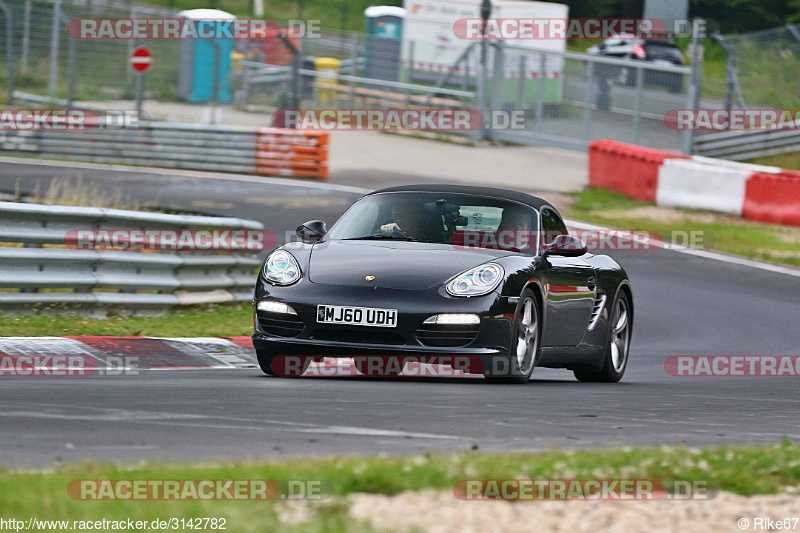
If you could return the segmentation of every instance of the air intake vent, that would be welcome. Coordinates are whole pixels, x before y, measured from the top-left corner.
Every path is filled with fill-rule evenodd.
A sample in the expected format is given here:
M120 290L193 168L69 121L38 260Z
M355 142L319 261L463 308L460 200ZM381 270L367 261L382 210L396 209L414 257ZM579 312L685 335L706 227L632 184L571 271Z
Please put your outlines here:
M260 328L267 333L271 335L283 337L296 337L302 332L304 325L301 319L295 315L268 313L263 313L259 312L257 315Z
M471 343L477 336L479 329L479 324L453 325L455 324L424 324L414 332L416 337L421 344L433 347L464 347Z
M601 315L606 302L607 297L605 293L599 292L595 300L588 329L591 330L590 331L594 329Z

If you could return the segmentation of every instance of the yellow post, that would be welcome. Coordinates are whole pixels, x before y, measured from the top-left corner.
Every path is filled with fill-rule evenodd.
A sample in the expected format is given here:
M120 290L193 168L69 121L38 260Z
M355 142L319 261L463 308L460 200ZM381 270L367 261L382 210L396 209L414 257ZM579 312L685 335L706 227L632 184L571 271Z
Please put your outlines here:
M318 98L321 103L331 103L334 99L334 91L331 87L337 85L338 81L336 78L340 67L340 60L335 58L320 57L315 59L315 69L317 72Z
M245 56L242 52L234 51L230 54L232 65L232 70L237 73L242 71L242 66L241 62L244 60Z

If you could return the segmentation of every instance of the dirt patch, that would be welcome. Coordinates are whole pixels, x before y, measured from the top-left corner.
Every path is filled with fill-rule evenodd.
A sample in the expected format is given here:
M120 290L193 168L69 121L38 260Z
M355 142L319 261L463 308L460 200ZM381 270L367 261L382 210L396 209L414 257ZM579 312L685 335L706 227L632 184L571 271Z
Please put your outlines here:
M800 228L782 228L780 233L778 234L780 239L785 242L792 244L800 244Z
M545 501L516 503L503 501L468 502L456 499L452 492L423 491L419 492L405 492L392 497L368 494L356 494L351 497L350 513L355 519L369 521L376 529L398 531L420 530L430 533L443 533L453 531L476 532L492 531L515 532L543 531L552 532L585 532L612 531L616 533L698 531L709 533L730 533L734 531L754 531L754 517L778 518L797 516L800 508L800 498L790 495L759 496L745 497L723 492L709 500L675 501ZM749 520L747 527L739 527L745 523L741 519Z
M667 224L680 223L711 224L719 220L720 215L708 213L693 213L667 207L649 206L644 206L621 211L599 211L594 214L598 216L617 218L640 219L649 219L656 223L663 223Z

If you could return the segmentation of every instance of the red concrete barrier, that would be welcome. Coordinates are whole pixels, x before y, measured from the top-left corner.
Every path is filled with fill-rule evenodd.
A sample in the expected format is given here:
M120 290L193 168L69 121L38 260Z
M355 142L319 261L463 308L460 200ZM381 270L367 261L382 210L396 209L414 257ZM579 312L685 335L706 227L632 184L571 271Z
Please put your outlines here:
M746 183L745 196L743 208L743 216L749 219L772 223L794 225L800 225L800 172L785 170L778 174L755 172Z
M656 199L659 168L665 159L674 158L689 159L690 156L665 152L658 150L604 139L589 143L589 182L590 186L603 188L619 192L633 198L654 203Z

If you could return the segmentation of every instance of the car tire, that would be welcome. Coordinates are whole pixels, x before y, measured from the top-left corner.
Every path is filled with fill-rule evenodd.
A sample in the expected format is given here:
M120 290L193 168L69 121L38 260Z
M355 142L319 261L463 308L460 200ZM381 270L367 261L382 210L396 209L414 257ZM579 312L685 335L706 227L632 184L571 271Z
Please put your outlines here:
M302 369L298 372L296 371L288 372L283 375L274 372L271 367L273 361L277 356L269 354L263 350L256 350L256 353L259 366L263 373L271 376L292 378L295 377L300 377L308 368L311 361L311 357L306 357L303 361Z
M513 325L513 334L509 356L502 369L489 369L484 371L485 380L496 383L512 383L523 384L529 381L538 362L541 351L540 339L541 335L541 314L536 294L531 289L525 289L521 295L514 314Z
M582 368L576 368L572 371L578 380L584 382L603 382L610 383L617 382L622 378L627 366L633 322L630 302L626 292L619 289L610 310L609 328L603 365L599 371Z

